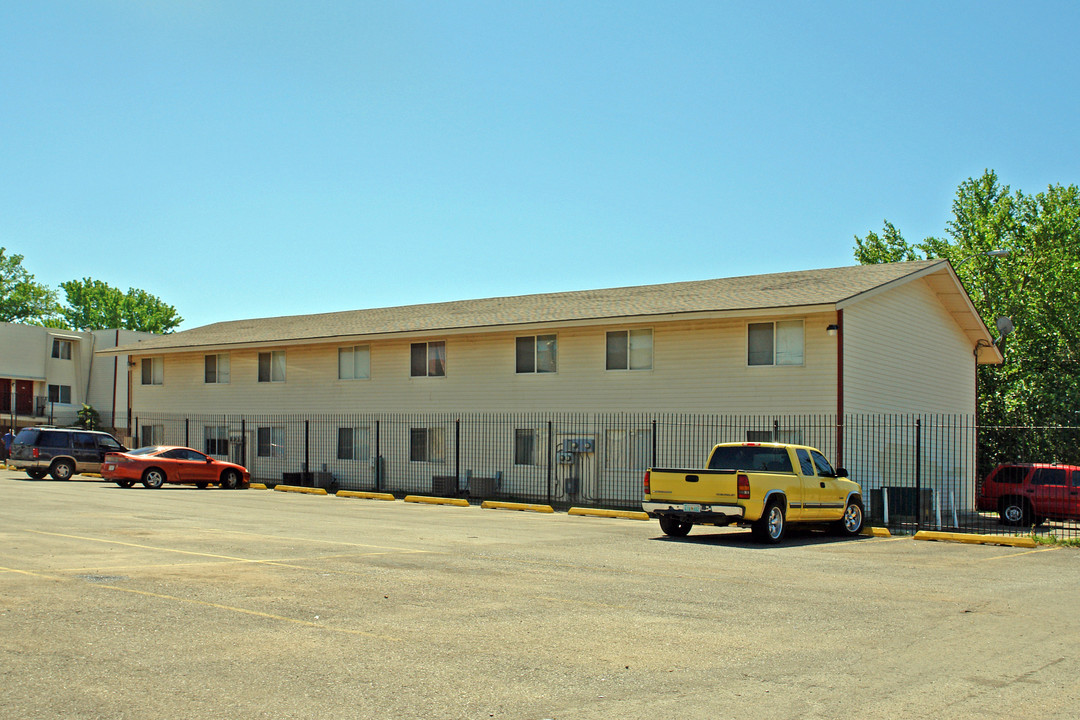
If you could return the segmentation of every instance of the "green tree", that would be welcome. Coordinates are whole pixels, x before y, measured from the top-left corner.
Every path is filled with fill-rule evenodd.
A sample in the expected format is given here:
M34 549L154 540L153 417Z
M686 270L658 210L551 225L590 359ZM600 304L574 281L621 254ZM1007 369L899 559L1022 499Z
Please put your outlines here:
M85 278L81 280L73 280L60 284L66 295L66 306L62 310L63 317L72 328L82 330L116 328L155 333L170 333L184 320L177 313L175 308L143 290L131 287L126 294L102 281Z
M862 264L926 258L948 258L986 324L993 330L998 316L1009 316L1017 330L1001 343L1006 362L1001 366L979 366L979 403L980 424L1033 428L1027 431L1001 431L999 441L990 443L1001 460L1080 461L1076 432L1040 430L1036 428L1076 426L1080 420L1080 267L1080 190L1075 186L1052 185L1034 196L1001 185L995 172L987 170L981 177L969 179L959 185L943 238L930 237L917 244L908 243L888 221L881 235L871 232L864 238L856 237L855 258ZM1007 258L987 255L994 250L1010 250Z
M22 266L23 256L16 254L8 255L5 247L0 247L0 321L34 324L51 324L56 327L58 309L55 292L44 285L35 281L34 276Z

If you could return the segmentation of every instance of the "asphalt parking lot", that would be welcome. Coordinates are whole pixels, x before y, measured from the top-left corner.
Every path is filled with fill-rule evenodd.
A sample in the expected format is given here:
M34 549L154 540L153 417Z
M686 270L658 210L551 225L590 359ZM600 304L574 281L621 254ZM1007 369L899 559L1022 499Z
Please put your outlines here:
M124 489L99 481L33 481L18 473L0 470L0 717L9 718L786 718L882 717L899 718L1075 718L1080 703L1080 619L1076 597L1080 551L918 542L908 538L835 539L819 533L796 533L782 547L757 546L744 531L697 528L685 539L665 539L653 522L322 497L261 490Z

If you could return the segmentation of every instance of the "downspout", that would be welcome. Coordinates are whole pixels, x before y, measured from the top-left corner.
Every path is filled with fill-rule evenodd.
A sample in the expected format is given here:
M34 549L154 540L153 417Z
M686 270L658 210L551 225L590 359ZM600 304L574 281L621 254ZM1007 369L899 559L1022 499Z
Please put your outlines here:
M844 365L843 342L844 335L843 316L843 309L837 309L837 316L837 393L837 427L836 450L836 465L844 468Z

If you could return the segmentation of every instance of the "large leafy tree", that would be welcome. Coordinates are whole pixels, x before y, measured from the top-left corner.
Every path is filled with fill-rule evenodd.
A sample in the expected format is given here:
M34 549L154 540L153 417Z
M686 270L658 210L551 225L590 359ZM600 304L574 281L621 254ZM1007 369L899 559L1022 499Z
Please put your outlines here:
M183 321L174 307L141 289L131 288L126 293L99 280L85 278L61 283L66 297L66 306L61 311L66 323L74 329L88 330L93 329L116 328L157 333L170 333Z
M58 310L55 291L36 281L33 275L22 266L23 256L16 254L7 254L6 248L0 246L0 321L34 324L55 324L56 316Z
M886 222L881 234L870 232L864 238L856 237L855 257L861 264L931 258L949 258L984 321L992 330L999 316L1011 317L1017 329L1002 342L1005 364L979 367L979 418L982 425L1009 426L1015 429L982 434L987 460L1080 461L1080 438L1072 428L1080 424L1080 191L1076 186L1053 185L1033 196L1002 185L992 170L980 176L961 183L953 203L953 214L943 237L929 237L918 243L908 243L891 223ZM989 254L996 250L1009 250L1008 257Z

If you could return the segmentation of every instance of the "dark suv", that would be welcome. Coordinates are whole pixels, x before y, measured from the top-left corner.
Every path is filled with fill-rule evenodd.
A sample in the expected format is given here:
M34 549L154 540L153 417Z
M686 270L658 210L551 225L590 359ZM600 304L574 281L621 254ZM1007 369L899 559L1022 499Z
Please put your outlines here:
M1020 526L1041 525L1046 519L1067 520L1080 520L1080 466L1036 463L1032 464L1003 464L994 469L981 484L975 505L979 511L998 513L1002 523Z
M125 452L126 448L108 433L75 429L45 428L34 427L21 430L13 441L9 463L17 468L24 469L31 478L39 479L50 473L55 480L67 480L75 473L98 472L107 452Z

